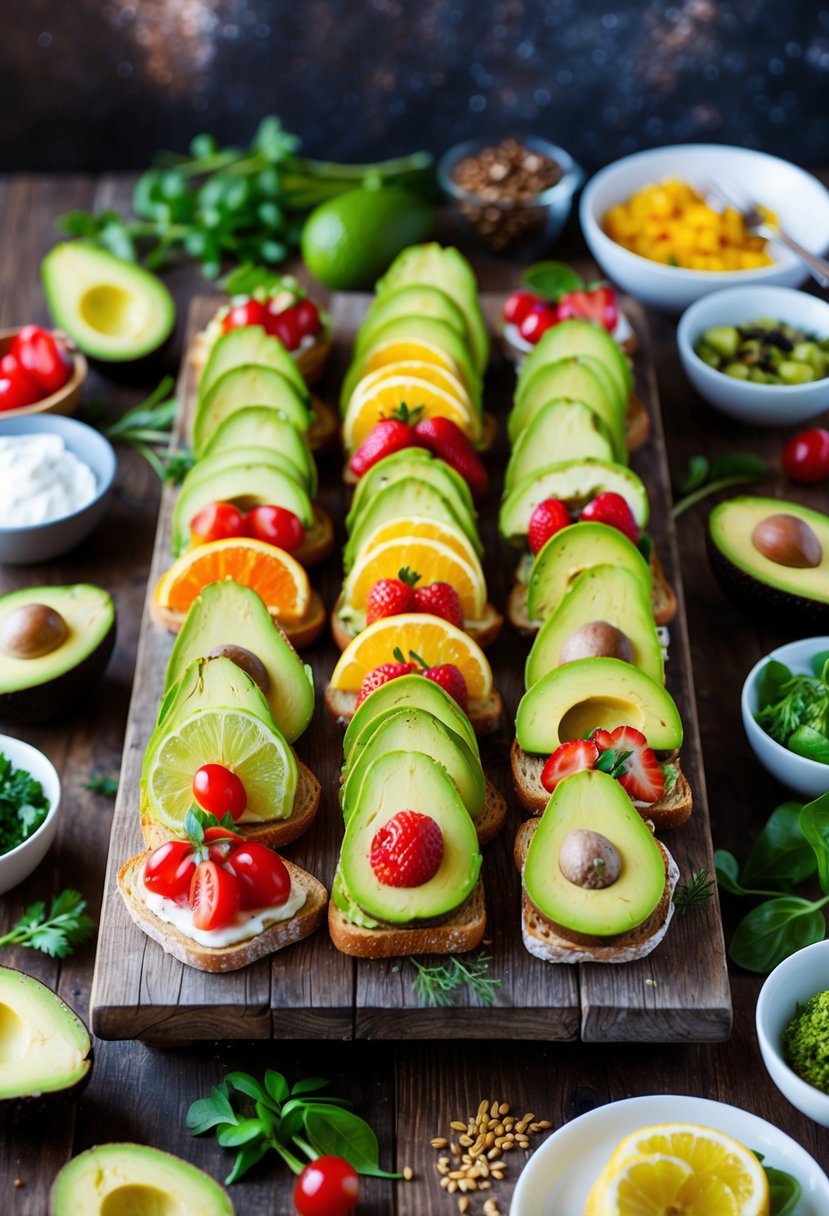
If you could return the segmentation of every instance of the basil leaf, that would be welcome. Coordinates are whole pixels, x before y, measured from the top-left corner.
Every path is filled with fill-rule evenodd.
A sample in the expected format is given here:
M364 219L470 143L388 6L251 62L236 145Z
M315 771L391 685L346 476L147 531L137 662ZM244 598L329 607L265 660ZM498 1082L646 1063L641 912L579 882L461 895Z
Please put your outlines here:
M267 1096L259 1083L251 1076L243 1072L230 1072L224 1078L225 1083L256 1101L267 1101Z
M299 1105L283 1114L276 1129L276 1137L281 1144L288 1145L298 1133L302 1130L305 1116L305 1106Z
M788 749L796 754L818 763L829 764L829 739L819 731L808 725L799 725L790 736L786 745Z
M826 682L826 665L829 660L829 650L823 650L812 657L810 664L814 675Z
M770 1216L795 1216L797 1206L801 1196L802 1189L797 1179L787 1172L770 1167L763 1166L769 1183L770 1197Z
M293 1096L315 1092L326 1087L329 1083L327 1080L319 1077L309 1077L301 1080L294 1084L291 1090L291 1095Z
M254 1118L241 1120L236 1126L227 1125L219 1128L216 1134L217 1142L223 1147L237 1147L262 1136L264 1129L261 1120Z
M396 1178L401 1175L383 1171L379 1166L379 1147L375 1133L367 1122L351 1112L340 1109L331 1109L324 1112L314 1108L307 1108L303 1126L314 1147L323 1155L336 1155L347 1159L358 1173L377 1177Z
M792 678L792 674L788 667L777 660L770 660L762 670L757 684L758 704L758 712L780 701L785 694L784 687Z
M783 896L768 901L753 909L741 922L734 934L728 952L733 962L749 971L765 975L787 957L803 947L825 939L826 923L822 911L811 901L792 896Z
M227 1124L236 1125L237 1117L228 1099L226 1090L223 1086L214 1088L208 1098L198 1100L190 1105L186 1117L186 1126L195 1136L219 1124Z
M762 886L780 887L785 890L815 873L815 860L813 851L802 831L799 818L802 807L801 803L791 801L783 804L775 809L758 837L740 874L740 883L747 888Z
M817 864L818 877L822 890L829 896L829 792L804 806L800 816L800 826L804 836L813 849Z
M755 455L737 452L724 454L718 457L712 462L710 470L710 481L733 477L743 477L762 478L766 472L766 465L764 461Z
M225 1184L229 1185L238 1180L252 1168L265 1154L268 1150L268 1144L263 1141L259 1143L247 1145L241 1149L229 1174L225 1179Z
M285 1078L282 1074L273 1070L268 1070L265 1075L264 1082L266 1091L277 1104L283 1103L289 1096L289 1087Z
M581 289L585 286L583 280L571 267L556 261L542 261L527 268L522 277L525 285L540 296L555 301L567 292Z
M677 486L677 496L682 497L703 486L708 480L710 465L708 459L701 455L690 457L684 478Z

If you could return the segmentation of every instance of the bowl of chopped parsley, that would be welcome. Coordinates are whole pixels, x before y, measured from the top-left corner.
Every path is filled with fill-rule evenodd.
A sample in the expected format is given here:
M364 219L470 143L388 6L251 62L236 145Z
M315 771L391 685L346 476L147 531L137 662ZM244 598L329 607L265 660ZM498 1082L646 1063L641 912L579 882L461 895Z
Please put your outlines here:
M53 841L58 827L61 787L57 772L47 757L33 746L10 736L0 735L0 895L18 885L41 863Z
M813 799L829 791L829 636L820 636L793 642L775 649L757 663L746 678L742 691L741 706L744 727L750 745L759 762L781 783L806 798Z

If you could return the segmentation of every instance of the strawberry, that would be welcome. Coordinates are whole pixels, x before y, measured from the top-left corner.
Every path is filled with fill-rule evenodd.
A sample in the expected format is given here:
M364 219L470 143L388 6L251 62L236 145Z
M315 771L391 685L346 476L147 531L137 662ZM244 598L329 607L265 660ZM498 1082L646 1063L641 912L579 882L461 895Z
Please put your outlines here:
M355 703L355 709L376 689L388 682L401 676L418 672L418 665L412 662L397 661L383 664L372 670L365 676Z
M549 757L545 763L541 775L541 782L545 789L552 792L560 781L577 772L594 767L599 755L598 748L592 740L576 739L561 744Z
M638 730L630 726L620 726L610 733L610 749L614 752L616 760L613 773L632 799L644 803L656 803L663 797L665 792L665 782L663 772L652 748L648 745L646 737Z
M530 518L528 533L528 541L531 552L536 555L551 536L571 524L570 514L566 506L560 499L548 498L539 503L534 509Z
M612 747L612 737L610 732L602 728L595 728L589 737L596 745L600 754L606 751Z
M464 625L463 611L459 594L451 585L445 582L435 582L424 587L416 587L413 593L416 611L428 613L442 618L462 629Z
M351 457L349 468L359 478L381 459L403 449L414 446L423 446L415 434L413 427L421 411L420 406L411 411L406 404L402 402L390 417L381 419Z
M618 306L615 291L608 284L599 284L591 289L570 291L561 297L558 304L559 322L571 318L578 318L592 321L612 333L615 329L618 322Z
M580 521L600 522L616 528L629 538L634 544L638 543L640 536L640 528L626 499L618 493L611 491L605 491L600 493L584 506L579 517Z
M432 417L419 420L414 427L414 433L422 445L457 471L469 484L473 498L477 501L485 495L488 481L487 473L470 440L456 423L444 417Z
M437 666L429 667L421 656L410 650L410 656L419 666L422 675L440 686L455 700L466 714L468 710L468 690L464 676L458 667L453 664L445 663ZM403 658L402 653L395 649L395 658Z
M420 576L405 566L399 572L397 578L386 578L378 580L369 591L366 602L366 624L369 625L379 619L417 610L416 606L414 586Z
M428 815L408 809L396 813L374 836L371 842L369 859L372 871L381 884L401 888L419 887L434 877L440 867L444 852L443 834L437 822Z

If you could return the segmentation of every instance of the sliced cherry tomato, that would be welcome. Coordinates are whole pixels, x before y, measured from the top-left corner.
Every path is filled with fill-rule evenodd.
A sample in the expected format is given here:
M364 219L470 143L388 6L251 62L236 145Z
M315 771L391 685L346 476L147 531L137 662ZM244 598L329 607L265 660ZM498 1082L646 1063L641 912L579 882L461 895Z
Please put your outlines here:
M245 908L279 906L285 903L291 893L291 880L289 872L283 860L271 849L254 841L247 841L231 849L226 863L238 877L240 889L240 907Z
M44 391L22 366L16 356L9 352L0 359L0 409L7 410L32 405L44 397Z
M292 552L304 542L305 530L299 518L290 510L274 505L263 505L254 508L248 513L246 521L249 535L287 551Z
M41 397L56 392L66 384L72 375L73 362L65 344L52 333L38 325L26 325L14 337L10 350L22 367L34 380L42 390Z
M240 894L238 880L230 871L212 860L203 860L196 868L191 881L189 897L194 927L203 930L220 929L232 923L238 913Z
M583 290L567 293L560 299L558 307L560 320L575 318L591 320L612 333L618 323L618 306L614 290L607 285L602 285L592 290Z
M300 326L296 303L278 312L269 311L266 322L266 329L269 334L278 338L289 351L296 350L299 346L303 335Z
M227 828L220 826L214 826L205 829L204 840L207 845L210 859L222 864L225 862L231 850L244 841L243 836Z
M217 501L206 505L190 520L190 533L191 543L196 544L222 539L249 536L245 515L232 503Z
M321 332L322 326L318 310L313 301L308 298L304 298L297 301L295 305L296 319L302 337L309 335L315 336Z
M223 332L227 333L235 329L258 325L265 329L268 317L265 305L252 297L245 300L232 304L229 311L223 320L222 325Z
M356 1206L359 1196L359 1178L353 1166L342 1158L335 1156L321 1156L305 1167L296 1182L293 1196L295 1208L299 1216L347 1216Z
M519 325L529 314L539 301L539 297L528 291L520 290L509 296L504 304L503 313L504 320L508 323Z
M557 306L551 302L542 300L536 302L519 325L519 333L525 340L533 344L537 343L545 332L557 324L560 318Z
M221 763L209 763L200 767L194 774L192 785L193 796L202 808L220 819L228 812L235 821L243 814L247 804L247 796L243 782L234 772Z
M829 430L815 427L806 429L794 435L785 445L782 452L782 467L787 476L795 481L806 484L815 483L829 477Z
M193 848L189 841L170 840L156 848L147 860L144 871L144 884L148 890L170 899L176 899L188 893L196 867L193 857Z

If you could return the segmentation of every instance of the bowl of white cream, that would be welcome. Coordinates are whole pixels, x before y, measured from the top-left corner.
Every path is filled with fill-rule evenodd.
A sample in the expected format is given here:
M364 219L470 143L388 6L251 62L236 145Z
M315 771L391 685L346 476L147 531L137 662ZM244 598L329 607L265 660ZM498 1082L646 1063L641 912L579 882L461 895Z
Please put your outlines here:
M30 416L0 419L0 563L27 564L49 560L72 549L93 531L105 513L116 470L116 456L110 443L95 429L75 419L56 415Z

